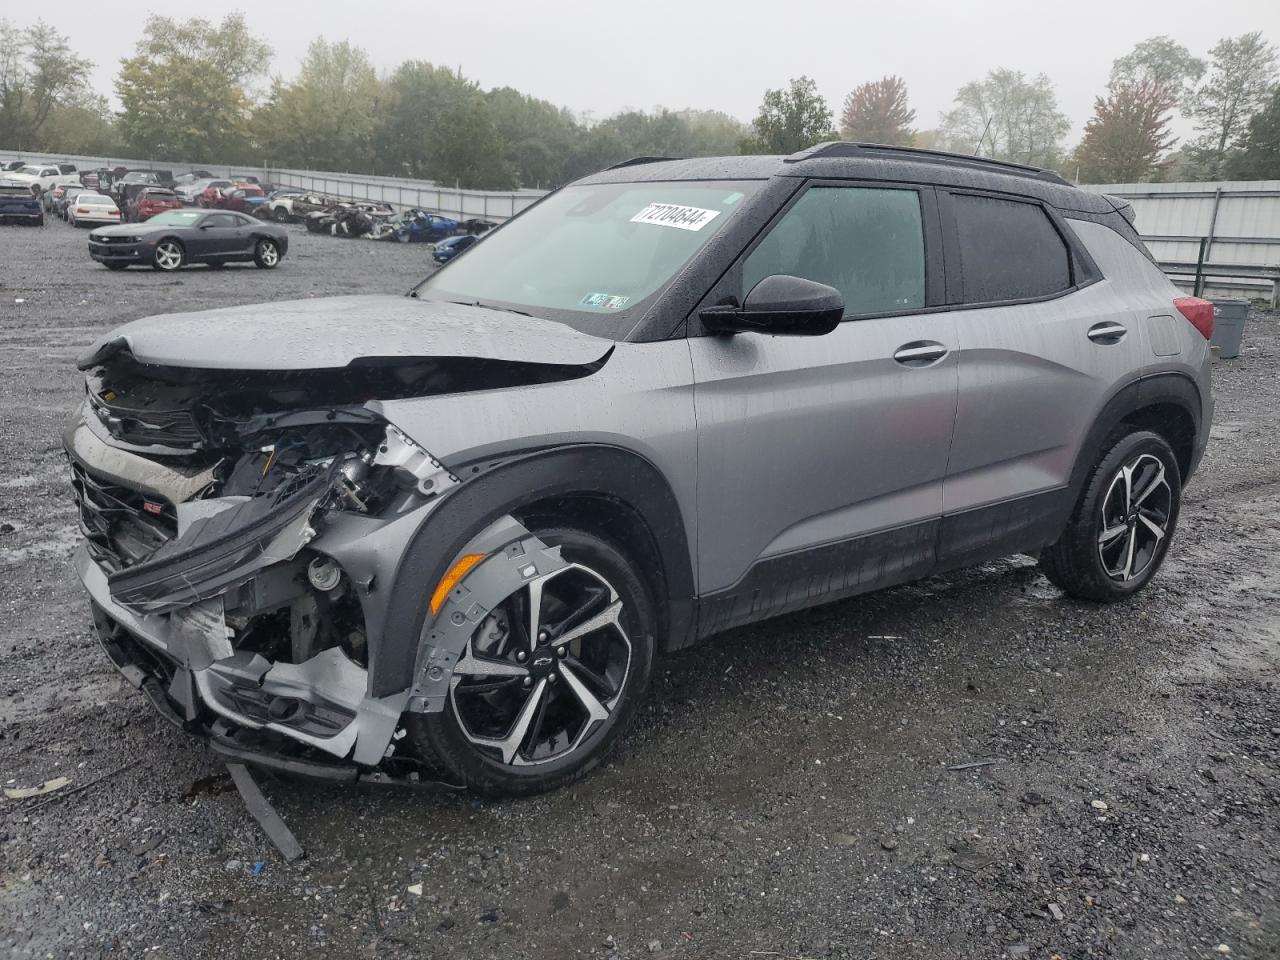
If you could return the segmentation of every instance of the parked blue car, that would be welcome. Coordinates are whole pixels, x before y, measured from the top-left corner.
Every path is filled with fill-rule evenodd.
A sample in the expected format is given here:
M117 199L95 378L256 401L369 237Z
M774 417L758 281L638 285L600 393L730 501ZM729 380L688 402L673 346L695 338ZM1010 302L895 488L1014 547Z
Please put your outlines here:
M458 235L449 237L436 243L432 252L433 259L439 263L445 263L460 255L479 241L478 237L471 235Z
M0 222L15 221L39 225L44 224L44 214L38 197L33 194L29 185L24 183L12 183L0 182Z
M424 242L435 242L451 236L458 230L460 225L457 220L445 217L416 208L409 210L389 222L398 241L411 243Z

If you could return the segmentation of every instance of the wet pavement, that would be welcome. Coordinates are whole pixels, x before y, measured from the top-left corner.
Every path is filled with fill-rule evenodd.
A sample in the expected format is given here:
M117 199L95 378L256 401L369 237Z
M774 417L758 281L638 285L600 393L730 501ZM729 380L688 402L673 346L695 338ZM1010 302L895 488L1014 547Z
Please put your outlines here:
M0 778L10 788L68 776L72 785L45 798L0 801L0 949L15 957L436 957L607 958L1280 957L1280 442L1280 326L1275 315L1254 314L1241 358L1216 364L1217 422L1206 463L1188 490L1172 555L1154 584L1131 603L1104 608L1064 599L1027 558L1015 558L728 633L660 665L652 698L614 760L570 790L520 802L332 788L262 777L262 785L309 854L288 867L250 819L215 756L164 722L109 666L95 642L69 560L76 536L59 436L83 389L73 358L103 329L146 314L305 296L405 290L428 269L427 249L296 234L281 268L110 273L87 260L84 233L55 222L43 229L0 227L0 354L3 358L0 499Z

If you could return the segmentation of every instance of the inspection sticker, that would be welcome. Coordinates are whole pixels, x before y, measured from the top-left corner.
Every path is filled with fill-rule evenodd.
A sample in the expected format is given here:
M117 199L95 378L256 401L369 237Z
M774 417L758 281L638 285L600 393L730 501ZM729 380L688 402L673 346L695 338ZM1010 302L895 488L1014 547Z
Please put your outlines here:
M620 309L628 303L631 298L627 296L612 295L605 293L592 292L585 295L579 303L579 305L610 310Z
M652 224L694 231L699 231L718 215L719 211L680 205L654 202L648 205L631 218L631 222Z

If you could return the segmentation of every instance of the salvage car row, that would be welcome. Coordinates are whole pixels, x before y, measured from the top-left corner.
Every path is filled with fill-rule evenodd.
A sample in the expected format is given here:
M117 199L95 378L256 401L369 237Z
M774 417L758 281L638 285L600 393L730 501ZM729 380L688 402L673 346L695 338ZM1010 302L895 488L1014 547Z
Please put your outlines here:
M215 266L234 261L251 261L264 268L274 267L288 250L287 235L267 226L300 221L310 233L398 242L432 244L433 259L443 264L468 249L495 224L479 219L461 221L418 208L398 212L387 202L344 199L295 187L269 187L252 176L218 179L201 170L175 176L170 170L117 168L80 172L71 163L0 163L0 222L17 221L43 225L47 216L55 216L75 226L135 224L146 229L100 231L89 238L90 257L115 270L137 263L168 271L196 261ZM205 216L199 211L220 212L220 216Z

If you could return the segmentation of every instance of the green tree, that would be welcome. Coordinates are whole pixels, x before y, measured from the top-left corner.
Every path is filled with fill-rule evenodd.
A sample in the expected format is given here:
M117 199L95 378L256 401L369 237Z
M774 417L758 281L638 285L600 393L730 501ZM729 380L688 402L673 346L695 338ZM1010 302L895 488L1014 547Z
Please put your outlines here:
M150 16L134 57L123 60L115 87L122 106L119 121L120 134L130 150L143 156L174 160L233 162L247 158L249 142L249 84L266 72L271 48L254 37L241 14L227 15L218 26L199 18L181 22L162 16Z
M728 114L720 111L685 109L676 114L688 129L688 147L683 156L724 156L736 153L742 141L749 133L747 126Z
M113 113L105 97L83 90L60 101L51 111L40 135L41 149L53 153L72 155L119 155L123 150Z
M909 106L906 84L900 77L890 75L880 80L860 84L845 98L841 120L841 133L846 139L863 142L906 146L914 142L915 132L910 128L917 114Z
M582 132L570 112L549 102L526 95L510 87L491 89L485 96L502 148L506 164L522 187L556 187L565 181L566 164L581 142Z
M1002 68L990 71L983 80L970 82L959 89L954 99L957 107L942 116L941 133L948 148L960 152L1045 167L1055 167L1061 159L1061 141L1070 126L1068 118L1059 109L1051 82L1047 76L1040 74L1028 80L1023 73Z
M1205 62L1191 54L1187 48L1166 36L1156 36L1138 43L1130 53L1113 61L1108 87L1113 91L1127 85L1132 87L1146 83L1155 85L1176 104L1182 102L1205 72Z
M254 130L264 152L274 161L293 165L303 165L322 170L362 171L371 169L383 96L382 86L366 53L345 41L330 43L319 37L311 43L297 79L287 84L276 79L268 102L254 115Z
M506 161L497 128L484 95L476 88L450 102L441 114L439 131L428 143L427 165L433 180L469 189L494 190L509 190L517 185L516 174Z
M1174 91L1152 79L1140 81L1118 81L1107 96L1096 98L1094 116L1088 121L1083 139L1075 154L1077 177L1081 182L1094 183L1140 182L1150 178L1160 158L1175 141L1168 128L1170 111L1174 104Z
M1272 87L1269 100L1263 108L1254 114L1238 151L1227 160L1227 172L1232 179L1255 180L1280 179L1280 84Z
M90 62L72 53L65 37L41 21L26 29L18 28L6 20L0 19L0 143L13 147L31 149L44 147L43 128L58 105L69 102L84 90Z
M377 134L378 158L377 168L379 173L426 178L431 176L430 159L436 140L449 135L443 124L443 115L455 101L477 91L477 87L449 69L421 61L406 61L397 68L386 82L387 101Z
M1194 145L1207 168L1210 178L1218 177L1227 154L1237 146L1244 135L1251 117L1266 104L1276 73L1276 51L1257 31L1234 38L1223 38L1210 51L1211 65L1208 77L1189 99L1186 112L1195 122L1199 137Z
M752 134L741 143L742 152L757 154L790 154L827 140L837 139L838 135L832 128L832 113L825 99L817 91L816 83L805 75L791 80L788 89L767 89L757 117L752 121Z

